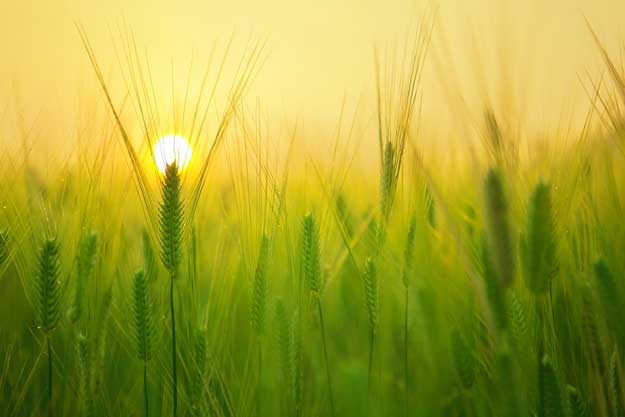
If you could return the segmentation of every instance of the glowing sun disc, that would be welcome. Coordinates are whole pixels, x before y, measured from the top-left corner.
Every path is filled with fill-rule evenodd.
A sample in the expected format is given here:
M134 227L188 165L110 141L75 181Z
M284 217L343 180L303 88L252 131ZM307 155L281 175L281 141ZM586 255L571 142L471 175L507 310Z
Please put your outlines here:
M192 154L191 148L187 140L182 136L175 134L170 134L160 138L155 144L153 153L156 165L159 171L164 174L167 166L176 163L180 171L187 167L190 162Z

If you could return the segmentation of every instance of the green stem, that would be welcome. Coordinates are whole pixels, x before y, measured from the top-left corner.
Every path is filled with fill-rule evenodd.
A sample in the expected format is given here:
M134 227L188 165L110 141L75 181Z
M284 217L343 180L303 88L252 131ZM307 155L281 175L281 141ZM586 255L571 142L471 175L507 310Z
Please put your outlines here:
M375 334L373 329L371 329L370 332L369 355L368 368L367 396L367 409L370 410L371 392L372 380L373 364L374 348Z
M320 323L322 338L323 351L327 377L329 394L331 410L331 415L335 417L335 412L333 396L333 392L331 375L329 365L325 331L325 327L322 308L320 299L317 300Z
M258 379L257 383L256 402L256 413L257 417L261 416L262 403L261 405L262 390L261 388L262 386L262 342L260 336L258 338Z
M405 288L405 297L404 320L404 416L407 417L408 413L408 316L409 294L409 289L407 285Z
M176 417L177 413L177 399L178 395L177 384L177 362L176 329L175 315L174 300L174 280L173 277L170 281L170 305L172 325L172 354L173 388L173 416Z
M52 394L52 384L53 368L52 370L53 364L52 351L51 346L50 339L48 335L46 335L47 354L48 358L48 413L49 417L53 417Z
M539 395L539 408L538 417L545 417L544 402L545 401L544 394L544 384L542 368L542 361L544 354L544 322L542 297L537 297L535 303L537 319L537 328L536 333L537 341L537 347L536 351L537 355L537 371Z
M144 381L144 394L145 412L145 416L148 417L149 415L149 406L148 395L147 374L147 362L144 362L143 383Z

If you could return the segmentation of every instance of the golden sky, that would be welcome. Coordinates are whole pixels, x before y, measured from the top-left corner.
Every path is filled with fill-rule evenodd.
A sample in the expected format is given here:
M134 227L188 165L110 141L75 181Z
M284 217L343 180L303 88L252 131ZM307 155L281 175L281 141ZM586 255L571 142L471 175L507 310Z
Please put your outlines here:
M235 33L232 57L240 55L249 39L267 38L266 61L251 93L252 98L258 97L275 119L299 117L311 124L335 121L343 97L353 104L360 97L369 97L373 84L373 48L402 41L427 9L437 8L438 17L424 81L424 117L450 117L449 94L463 97L469 102L484 100L484 91L496 96L501 85L507 85L507 96L523 97L537 118L556 119L572 105L586 101L580 81L588 73L597 77L601 70L600 61L584 21L586 17L613 51L625 38L625 2L620 0L440 0L436 2L417 0L325 0L307 1L285 0L237 0L221 1L199 0L164 1L158 0L0 0L0 100L0 118L10 108L16 108L29 120L42 113L52 119L63 118L68 125L81 95L95 88L94 77L73 23L83 23L104 71L115 80L116 59L111 39L118 39L117 28L124 21L134 30L139 45L148 52L156 79L170 80L173 61L176 74L185 75L192 55L201 63L217 38L223 44Z

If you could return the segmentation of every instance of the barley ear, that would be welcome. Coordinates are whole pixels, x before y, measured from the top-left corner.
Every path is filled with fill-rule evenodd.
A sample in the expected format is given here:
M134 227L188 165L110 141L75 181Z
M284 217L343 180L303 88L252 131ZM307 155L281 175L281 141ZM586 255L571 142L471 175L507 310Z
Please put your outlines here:
M320 296L321 282L321 263L320 244L319 231L313 212L308 212L304 217L302 225L302 258L305 281L309 290L316 296Z
M266 321L266 308L268 295L267 272L269 253L269 240L268 236L264 234L261 239L261 242L256 267L253 286L251 309L251 323L254 331L258 337L263 335L265 331Z
M81 318L84 302L86 286L92 274L95 264L97 248L97 234L94 232L90 232L82 238L80 244L76 262L77 266L75 282L72 297L71 307L69 312L69 316L72 323L76 323Z
M148 280L143 270L139 270L134 274L132 282L132 294L133 326L136 352L138 359L144 363L149 362L152 356L154 336L155 332L152 315L152 298Z
M410 220L405 246L404 253L404 265L402 277L403 279L403 283L406 288L410 286L410 281L414 266L415 253L416 229L416 215L413 213Z
M539 406L539 416L546 417L565 417L566 415L562 400L559 382L554 368L551 362L546 355L541 362L539 384L539 397L540 401Z
M177 165L178 164L174 163L167 166L164 179L162 185L162 202L160 206L160 231L161 259L171 278L178 278L182 252L183 207L181 193L181 181Z
M502 287L508 287L512 284L515 273L515 265L514 246L512 242L512 235L509 220L508 203L505 194L502 176L497 170L491 169L488 173L486 178L484 187L485 203L485 218L487 234L487 240L490 252L492 255L494 270Z
M37 318L38 326L47 336L51 335L59 323L60 315L60 308L61 290L59 278L59 262L58 245L55 239L47 239L43 244L40 251L38 266L35 283L37 310Z
M472 350L458 329L453 330L451 336L451 348L456 371L464 389L469 390L472 388L475 378L474 370L475 366L475 361Z
M534 294L543 294L549 289L550 284L558 269L557 261L555 229L552 211L550 187L541 181L536 187L531 197L528 212L527 229L525 235L521 239L521 257L524 268L524 277L527 288Z
M365 293L365 298L369 319L370 332L373 336L377 332L378 316L379 300L379 296L377 272L375 264L372 258L370 256L366 261L363 276L364 289Z
M383 218L387 220L392 203L395 178L395 151L392 142L388 141L385 145L383 151L381 170L380 189L380 207Z
M586 405L582 397L577 389L570 385L566 385L566 391L569 405L570 417L587 417L587 412Z
M526 339L528 332L528 328L526 314L521 300L515 291L510 291L507 304L508 318L510 324L512 340L515 346L519 351Z

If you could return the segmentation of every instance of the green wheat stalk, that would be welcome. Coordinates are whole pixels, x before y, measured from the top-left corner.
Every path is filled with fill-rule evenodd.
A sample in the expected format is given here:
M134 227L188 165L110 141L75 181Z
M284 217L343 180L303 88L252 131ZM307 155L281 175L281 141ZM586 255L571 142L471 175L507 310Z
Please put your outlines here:
M332 383L327 347L325 325L323 311L321 300L321 260L319 230L313 212L308 212L304 217L302 224L302 258L305 280L309 290L315 301L317 308L321 329L323 353L324 357L330 402L331 412L334 417L335 413Z
M170 275L170 305L172 348L172 385L173 407L173 417L177 415L178 394L177 373L177 355L174 292L174 284L179 275L182 247L183 211L183 204L181 194L181 180L177 164L174 162L166 167L165 176L162 182L162 200L159 211L160 227L161 260Z
M44 334L48 360L48 399L49 415L52 416L52 374L53 361L51 343L50 339L60 320L60 312L61 288L59 278L59 251L56 239L46 239L41 247L40 252L37 271L34 284L35 288L36 312L38 327Z
M147 378L148 364L152 357L155 331L152 317L153 305L149 280L144 271L140 270L134 273L132 284L132 303L135 345L137 357L143 364L144 403L145 415L149 417L148 381Z

